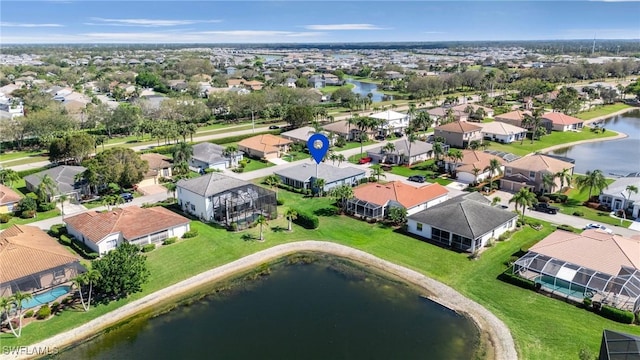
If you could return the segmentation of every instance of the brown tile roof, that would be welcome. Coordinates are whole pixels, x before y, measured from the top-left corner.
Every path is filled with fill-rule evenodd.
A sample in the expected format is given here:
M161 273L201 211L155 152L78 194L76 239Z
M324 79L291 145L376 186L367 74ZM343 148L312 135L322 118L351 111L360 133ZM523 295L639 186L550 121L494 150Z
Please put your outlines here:
M2 184L0 184L0 205L2 205L9 204L17 202L22 198L20 195L10 188Z
M370 183L360 186L354 189L354 197L358 199L379 205L385 205L390 201L395 201L401 204L406 208L411 208L445 195L448 194L448 190L441 185L436 183L421 187L415 187L399 181L393 181L386 184Z
M148 161L149 169L145 177L153 177L157 175L157 170L160 169L170 168L172 166L170 158L161 154L155 153L148 153L140 155L140 159Z
M97 243L103 239L109 234L121 232L125 240L132 240L148 234L157 232L189 222L190 221L186 218L162 207L141 208L136 206L131 206L124 208L116 208L107 212L90 211L65 218L64 222L70 225L94 243Z
M480 127L467 122L461 121L455 121L444 125L441 125L435 128L436 130L452 132L453 133L465 133L477 131L481 131L483 129Z
M13 225L0 233L0 283L3 283L71 263L78 262L78 258L74 257L70 252L39 228L33 226L21 225Z
M480 170L480 173L484 172L483 168L487 167L492 159L497 159L502 166L507 162L505 160L497 156L486 153L481 151L469 150L462 150L463 158L461 162L459 163L463 164L457 167L457 171L472 173L474 167Z
M277 152L280 146L288 145L292 143L292 141L279 136L269 134L265 134L248 138L243 140L238 143L238 145L243 147L256 150L264 153Z
M640 240L627 238L617 235L611 235L599 230L586 230L581 235L561 230L557 230L530 248L531 251L612 275L616 275L622 266L640 269Z
M494 116L496 120L503 119L513 120L517 120L521 121L525 119L525 115L531 115L531 111L526 111L517 110L509 112L502 114Z
M228 86L234 86L241 85L245 83L245 80L243 79L228 79L226 82Z
M574 167L574 164L540 154L533 154L535 155L526 156L511 162L508 166L518 169L521 169L538 172L547 170L552 173L556 173L561 171L566 168L570 169Z
M549 120L555 125L570 125L574 124L583 123L584 121L580 119L561 113L557 112L551 112L543 115L542 114L542 118Z

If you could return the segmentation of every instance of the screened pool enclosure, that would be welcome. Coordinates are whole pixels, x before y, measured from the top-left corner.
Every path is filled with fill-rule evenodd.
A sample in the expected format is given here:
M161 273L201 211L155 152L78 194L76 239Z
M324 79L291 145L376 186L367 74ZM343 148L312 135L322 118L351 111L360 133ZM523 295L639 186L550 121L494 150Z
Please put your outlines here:
M634 312L640 308L640 272L636 269L622 266L617 275L608 274L530 251L514 263L513 268L514 274L532 280L540 286L543 290L565 295L579 301L586 297L599 302L625 310L630 310Z
M261 215L268 219L273 219L277 217L277 204L276 195L274 192L252 184L246 185L216 194L210 197L210 199L213 209L213 221L228 226L234 224L239 229L243 229L249 227Z

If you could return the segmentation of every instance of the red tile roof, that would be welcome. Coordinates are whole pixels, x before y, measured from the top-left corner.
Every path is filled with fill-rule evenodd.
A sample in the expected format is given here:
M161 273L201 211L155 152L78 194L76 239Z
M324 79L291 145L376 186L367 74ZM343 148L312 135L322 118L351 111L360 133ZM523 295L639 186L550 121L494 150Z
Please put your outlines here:
M78 258L74 257L70 252L61 245L53 238L37 227L24 225L13 225L0 233L0 283L4 283L10 281L68 264L78 262Z
M20 195L10 188L4 185L0 184L0 205L15 203L19 201L20 201L21 197Z
M453 133L465 133L477 131L481 131L483 129L480 127L467 122L461 121L455 121L444 125L441 125L435 128L436 130L452 132Z
M543 115L542 118L549 120L555 125L570 125L574 124L583 123L584 121L580 119L558 112L551 112Z
M92 211L65 218L63 221L81 233L91 241L97 243L110 234L121 232L125 240L131 240L177 226L188 223L188 219L162 207L141 208L136 206L122 208L116 208L107 212L102 212Z
M385 205L390 201L395 201L401 204L408 209L448 194L448 190L440 184L432 184L418 188L399 181L393 181L386 184L370 183L360 186L354 189L354 197L360 200L379 205Z

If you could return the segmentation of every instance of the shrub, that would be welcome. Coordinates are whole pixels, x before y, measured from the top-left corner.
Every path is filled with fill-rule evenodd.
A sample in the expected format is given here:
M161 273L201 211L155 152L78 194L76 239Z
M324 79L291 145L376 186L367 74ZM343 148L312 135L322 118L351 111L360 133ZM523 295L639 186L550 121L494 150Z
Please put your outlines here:
M314 229L318 228L319 224L319 220L317 216L302 211L296 210L298 214L297 218L292 222L306 229Z
M183 239L192 238L198 236L198 231L195 229L191 229L191 230L184 233L182 237Z
M523 278L516 275L507 273L506 272L501 274L498 278L501 280L526 289L533 290L535 289L535 285L534 281Z
M63 224L56 224L51 226L49 232L48 232L50 236L55 237L59 237L64 234L67 234L66 226Z
M574 216L583 217L584 215L585 214L581 211L577 211L573 212L573 214Z
M504 241L509 239L512 233L511 231L506 231L498 237L498 241Z
M171 237L169 238L168 238L163 241L163 245L169 245L174 243L178 240L177 239L176 237Z
M550 198L546 196L540 196L538 199L539 202L544 203L548 203L550 200Z
M34 310L29 310L24 313L24 318L30 318L34 316Z
M141 251L145 253L150 252L154 250L156 246L155 244L144 244L146 245L142 246Z
M49 202L43 202L38 205L38 209L40 212L44 212L53 210L56 206L55 203Z
M21 214L21 218L25 219L34 218L36 214L36 210L26 210L28 211L23 211Z
M280 206L284 204L284 200L280 198L278 198L277 201L277 205Z
M600 309L600 315L606 318L619 322L627 324L631 324L634 320L634 316L633 312L629 311L622 310L611 306L606 305L602 305Z
M8 223L12 216L10 214L4 213L2 214L0 214L0 223Z
M47 319L51 314L51 310L48 304L45 304L38 310L36 314L36 318L40 320Z
M583 304L585 307L586 308L590 308L592 304L592 299L590 298L585 297L583 300Z
M66 235L60 235L59 237L62 244L67 246L71 246L72 242L72 240Z
M58 302L54 302L53 304L52 302L51 309L52 313L57 313L60 309L60 303Z
M229 225L229 231L233 231L234 232L238 230L238 226L237 223L233 222Z
M557 226L557 229L566 231L573 232L573 230L574 228L569 225L563 224Z
M77 241L73 237L66 235L60 235L60 242L64 245L70 246L71 248L86 259L91 259L89 260L97 259L100 254L93 252L93 250L89 248L85 245Z

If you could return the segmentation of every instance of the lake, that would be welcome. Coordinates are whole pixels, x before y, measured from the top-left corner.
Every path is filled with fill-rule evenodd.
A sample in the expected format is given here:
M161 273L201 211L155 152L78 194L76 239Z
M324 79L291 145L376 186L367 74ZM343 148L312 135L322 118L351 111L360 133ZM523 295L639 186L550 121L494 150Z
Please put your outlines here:
M355 86L351 89L353 93L359 94L363 97L366 97L368 93L373 93L372 102L381 102L385 95L381 92L378 91L377 84L371 83L362 82L360 81L347 78L346 82L354 85ZM389 95L388 99L392 101L393 97Z
M605 119L604 124L604 128L628 134L627 138L616 140L581 144L552 151L551 154L565 156L575 159L575 172L583 174L588 170L601 169L606 176L614 175L626 175L630 173L640 171L640 110L634 110L624 114Z
M211 294L201 299L151 318L138 318L57 355L57 359L195 359L200 358L225 359L471 359L479 343L479 331L471 320L421 297L420 291L395 279L384 277L341 259L312 255L321 259L311 264L281 265L271 266L271 274L254 281L240 281L223 291Z

